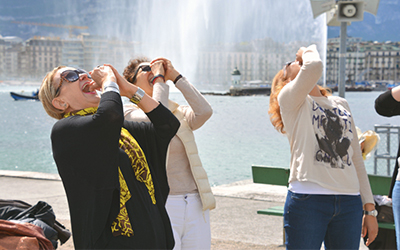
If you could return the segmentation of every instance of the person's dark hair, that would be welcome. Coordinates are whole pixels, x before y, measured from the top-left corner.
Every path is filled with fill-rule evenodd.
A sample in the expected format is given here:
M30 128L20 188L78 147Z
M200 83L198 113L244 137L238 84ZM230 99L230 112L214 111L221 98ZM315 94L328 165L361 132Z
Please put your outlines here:
M150 59L146 57L142 56L144 57L137 57L130 60L128 64L125 68L123 74L124 78L129 82L134 84L136 83L132 81L134 80L133 78L137 69L140 64L146 62L150 62Z

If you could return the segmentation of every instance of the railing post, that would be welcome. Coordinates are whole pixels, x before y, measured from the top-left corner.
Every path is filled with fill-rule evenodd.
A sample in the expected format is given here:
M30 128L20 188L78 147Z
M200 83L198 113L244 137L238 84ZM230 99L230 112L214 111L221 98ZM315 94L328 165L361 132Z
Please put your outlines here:
M390 128L385 129L388 131L386 131L387 133L387 151L389 156L391 156L390 145L390 139L391 141L390 137L391 139L390 134ZM390 158L388 158L387 161L387 168L390 169ZM388 174L386 175L390 175L390 173L386 173ZM389 170L387 171L389 172Z
M383 139L383 136L386 136L386 152L380 153L382 152L379 152L379 144L377 149L374 154L374 174L378 174L378 161L379 159L386 160L386 175L390 176L391 174L391 165L395 164L391 164L391 160L397 160L397 150L394 154L396 155L391 155L391 147L392 138L393 139L397 138L397 145L400 143L400 126L387 124L388 125L374 125L374 129L377 134L380 135L381 139ZM380 168L381 173L383 170L384 172L384 168ZM391 137L391 134L397 134L397 137L395 135ZM385 145L380 145L380 146L384 146Z

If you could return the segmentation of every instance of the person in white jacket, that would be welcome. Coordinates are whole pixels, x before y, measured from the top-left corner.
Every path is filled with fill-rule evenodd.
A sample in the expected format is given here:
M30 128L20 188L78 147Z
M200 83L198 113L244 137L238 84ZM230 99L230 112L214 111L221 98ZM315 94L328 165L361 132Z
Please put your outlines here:
M202 94L184 77L175 69L170 61L164 58L158 58L152 61L144 57L139 57L131 60L123 73L125 78L130 82L141 88L149 95L163 104L180 120L181 126L176 135L171 141L167 161L167 173L170 190L166 204L166 208L171 221L175 242L175 249L211 249L211 235L209 211L215 208L216 202L211 190L207 175L199 157L193 131L201 127L212 116L212 108ZM125 120L142 121L148 121L147 116L137 106L128 104L124 106ZM169 87L165 82L171 80L176 88L180 90L189 105L181 105L169 100ZM157 69L160 65L164 67L165 75L157 74Z
M287 64L277 74L273 80L270 101L269 111L271 122L278 131L286 135L289 141L291 150L290 173L288 191L284 209L284 222L287 249L320 249L323 241L327 249L359 249L360 237L368 234L367 246L375 239L378 232L378 227L374 202L359 144L353 116L346 100L340 97L333 96L325 89L316 84L323 73L323 65L315 45L311 45L307 48L301 47L296 54L296 60Z

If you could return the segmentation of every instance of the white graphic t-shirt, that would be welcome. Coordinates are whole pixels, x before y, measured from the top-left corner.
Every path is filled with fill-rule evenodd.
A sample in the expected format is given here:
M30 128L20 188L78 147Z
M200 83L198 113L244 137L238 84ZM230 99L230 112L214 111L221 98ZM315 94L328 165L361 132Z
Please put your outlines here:
M373 198L361 153L352 113L346 100L337 96L320 97L310 96L310 91L314 88L322 73L323 66L316 48L313 44L302 52L303 64L296 78L283 87L278 96L278 100L285 132L290 144L291 155L289 183L304 183L315 184L313 193L319 193L315 188L321 187L320 193L350 194L352 195L360 193L363 203L374 203Z

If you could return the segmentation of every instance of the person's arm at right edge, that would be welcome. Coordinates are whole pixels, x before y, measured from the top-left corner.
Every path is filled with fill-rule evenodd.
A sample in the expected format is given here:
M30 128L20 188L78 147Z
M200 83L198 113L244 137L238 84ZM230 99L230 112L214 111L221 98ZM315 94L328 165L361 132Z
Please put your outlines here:
M376 98L375 103L375 109L377 113L383 116L389 117L393 116L400 115L400 86L396 86L396 87L383 93Z

